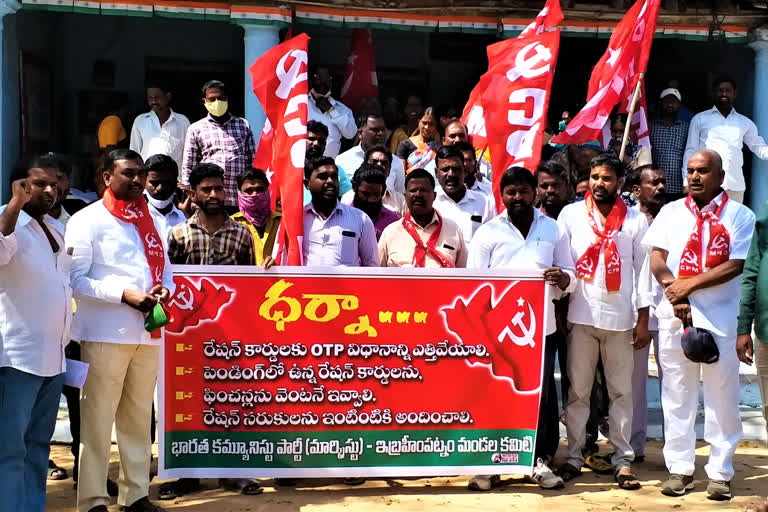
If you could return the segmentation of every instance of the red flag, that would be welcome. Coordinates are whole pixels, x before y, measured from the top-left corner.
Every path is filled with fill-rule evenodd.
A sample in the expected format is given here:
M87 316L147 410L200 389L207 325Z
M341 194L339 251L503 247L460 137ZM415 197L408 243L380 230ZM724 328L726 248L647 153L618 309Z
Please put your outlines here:
M306 34L301 34L269 50L249 67L253 90L263 107L271 127L265 140L260 142L256 157L263 158L262 144L271 146L272 154L269 167L273 173L273 195L280 198L282 206L281 230L287 242L280 250L287 250L287 258L281 261L288 265L301 265L303 260L302 254L303 232L303 173L306 145L307 104L308 96L307 65L307 50L309 38Z
M587 103L563 132L552 140L557 143L585 143L598 138L612 110L620 102L625 112L641 73L645 73L655 30L660 0L638 0L618 24L612 35L606 52L594 67L589 85Z
M378 85L371 31L367 29L354 29L352 36L350 54L347 60L343 84L341 92L341 99L344 104L354 111L356 111L362 99L366 97L378 97Z
M467 127L468 133L475 148L482 151L488 146L487 139L484 112L482 102L482 96L488 85L488 79L485 73L471 92L467 103L462 113L461 120ZM518 35L518 39L538 35L546 30L554 28L564 19L559 0L548 0L534 21L530 24ZM489 62L505 49L503 42L487 46L487 53Z
M216 320L222 307L229 303L233 295L232 291L222 286L218 287L214 285L207 279L202 279L199 288L188 278L176 276L175 280L177 285L176 291L166 307L167 313L171 320L165 329L169 332L176 333L182 333L186 327L193 327L205 320Z
M500 179L504 171L512 166L522 166L534 171L539 164L551 88L559 49L560 32L556 31L522 38L507 40L497 44L504 45L503 51L498 52L489 60L488 83L482 99L484 109L495 114L486 118L488 130L488 143L493 171L493 186L498 212L503 209L499 192Z

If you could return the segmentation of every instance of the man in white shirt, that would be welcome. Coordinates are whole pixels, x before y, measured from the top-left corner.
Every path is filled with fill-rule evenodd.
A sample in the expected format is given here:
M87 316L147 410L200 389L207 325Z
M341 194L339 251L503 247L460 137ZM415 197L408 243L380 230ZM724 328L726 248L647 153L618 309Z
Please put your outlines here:
M73 255L71 276L77 311L72 326L72 337L81 340L82 360L90 365L89 373L81 394L81 441L78 489L78 508L80 512L104 512L110 502L105 486L113 421L118 433L118 445L121 455L121 475L118 502L127 512L161 510L148 501L150 453L150 416L158 364L160 339L144 330L144 316L156 306L169 298L174 288L170 264L142 193L146 184L147 171L140 156L131 150L112 150L106 155L104 178L106 187L103 198L75 214L69 222L65 239L66 250Z
M175 204L178 184L178 165L170 156L158 154L150 157L146 160L147 176L146 187L144 193L149 206L149 212L154 221L164 245L167 250L168 237L173 227L186 221L187 217Z
M64 348L69 341L69 330L72 314L69 269L70 256L64 248L64 227L48 215L57 197L56 160L47 155L32 159L14 170L11 180L12 196L8 204L0 209L0 316L3 320L0 324L0 419L0 512L45 511L49 444L54 431L66 368Z
M389 149L382 145L376 145L367 149L364 155L363 162L380 168L385 176L389 177L391 172L393 156ZM407 211L405 196L401 193L390 189L387 180L387 186L382 201L384 207L397 213L402 217ZM354 197L354 191L350 190L342 196L342 202L350 205ZM342 172L341 166L338 172Z
M312 201L304 207L304 228L303 247L304 265L309 266L379 266L377 242L373 223L366 213L354 207L341 203L338 199L338 168L331 157L323 157L305 162L304 182L312 197ZM269 268L275 264L272 256L264 259L264 267Z
M169 106L172 97L170 92L159 84L149 84L146 89L147 102L150 108L150 112L139 115L134 121L130 138L130 149L140 154L145 161L152 155L160 154L170 156L176 162L177 167L181 167L186 133L190 123L187 117L172 110Z
M712 446L705 470L710 480L707 490L709 500L727 500L731 498L730 482L734 474L733 457L742 434L739 406L739 362L736 350L737 321L741 276L755 224L755 216L749 209L730 199L728 193L722 189L725 175L719 155L710 149L693 153L687 164L689 196L666 205L661 211L642 242L651 249L651 269L656 279L664 288L664 298L658 306L660 362L664 375L662 382L662 404L665 436L664 457L670 476L662 485L662 494L680 496L693 489L696 452L695 424L698 404L699 375L703 380L705 419L705 439ZM707 364L695 363L684 350L684 340L691 326L708 331L719 351L719 360Z
M464 158L465 176L465 183L468 190L480 193L485 195L491 206L492 211L496 211L495 198L490 181L486 180L479 171L475 148L468 142L461 140L454 145L462 152Z
M440 185L434 203L435 209L446 218L453 220L461 229L465 243L469 244L475 232L480 226L494 217L495 212L484 194L468 190L465 183L465 171L463 154L459 148L451 145L439 148L435 155L436 169L436 178Z
M639 297L635 304L633 296L647 251L640 243L648 225L644 215L636 210L628 209L618 194L623 184L624 166L612 153L604 153L592 159L588 192L584 200L564 207L557 221L568 237L573 260L576 264L577 285L570 297L568 320L573 326L570 334L567 371L571 386L566 410L568 446L567 462L558 469L565 482L580 475L584 460L585 431L590 409L590 399L598 358L602 359L610 399L609 418L609 438L615 450L611 461L616 471L615 476L620 488L631 490L640 488L640 482L629 469L634 456L630 441L633 408L632 392L633 348L639 350L649 343L647 297Z
M635 351L632 389L634 406L633 411L632 433L630 443L635 453L635 462L642 462L645 458L644 452L647 440L648 409L647 402L648 364L650 349L650 342L645 348ZM633 171L630 178L633 182L632 192L639 200L634 208L645 215L650 226L666 201L666 177L661 169L650 166ZM653 343L659 382L663 373L659 364L658 320L655 314L656 307L663 297L663 290L650 272L650 253L643 264L636 293L650 294L649 315L649 334Z
M376 146L382 146L386 140L386 126L383 117L377 114L369 114L360 129L360 144L344 152L336 158L336 163L339 168L351 175L361 166L365 159L366 152ZM387 179L387 189L403 194L404 190L405 171L401 159L395 158L391 164Z
M353 113L347 106L331 97L331 87L332 79L327 67L317 67L310 73L310 81L311 87L308 97L308 120L313 120L321 122L328 128L329 132L324 155L334 158L339 154L343 138L351 139L356 135L358 130Z
M725 176L723 187L728 193L730 199L742 203L746 187L742 168L743 164L742 148L745 144L760 159L768 159L768 145L758 133L756 126L750 119L736 112L732 105L737 95L736 82L729 77L720 77L713 83L713 93L715 97L715 104L713 108L695 115L690 123L687 142L684 154L682 172L684 184L687 178L687 163L695 151L702 149L710 149L716 151L722 159Z
M536 196L536 179L530 171L521 167L511 167L502 175L500 184L502 201L505 207L503 212L478 229L469 248L467 267L480 269L499 268L527 269L541 271L549 283L554 287L554 298L575 289L576 279L568 240L555 221L533 207ZM544 364L535 452L536 462L532 479L543 488L552 489L564 487L563 480L552 473L548 466L554 458L559 442L559 412L556 385L554 376L557 344L550 343L549 337L556 331L554 304L550 302L547 306L549 315L545 333L548 337L545 347ZM500 479L496 475L492 477L479 476L472 479L469 486L473 490L488 490Z

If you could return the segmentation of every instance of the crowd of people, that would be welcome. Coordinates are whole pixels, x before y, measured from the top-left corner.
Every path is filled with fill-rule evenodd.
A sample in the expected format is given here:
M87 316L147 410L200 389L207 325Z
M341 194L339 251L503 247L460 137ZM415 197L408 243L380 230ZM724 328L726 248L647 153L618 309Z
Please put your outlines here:
M642 484L632 465L644 462L647 425L646 383L651 340L659 369L664 425L664 458L670 476L662 485L662 494L678 497L693 489L699 373L704 387L705 439L710 445L707 494L711 500L730 500L734 453L742 432L739 411L739 361L756 362L762 390L768 393L768 351L759 339L768 341L768 269L763 272L768 205L756 216L743 204L742 144L766 159L768 148L751 121L732 109L737 87L729 77L715 81L713 108L687 119L678 88L669 87L660 94L660 110L650 126L651 150L629 143L624 160L617 157L626 120L616 116L608 148L544 146L539 168L491 169L485 149L473 147L465 126L453 115L441 116L414 96L407 100L399 127L375 107L357 115L332 96L329 70L317 67L310 75L304 202L303 258L307 266L359 266L539 270L552 289L534 466L530 479L545 489L558 489L581 474L583 466L613 475L620 489L637 490ZM97 178L99 199L89 204L70 195L71 168L61 155L47 154L24 159L11 176L11 197L0 213L0 432L0 511L43 511L47 480L68 477L48 456L62 390L69 405L78 509L82 512L106 511L112 495L129 512L163 510L148 499L154 423L153 395L158 367L158 339L144 329L145 314L174 294L171 264L273 266L281 210L272 208L269 175L252 166L256 146L248 121L229 112L226 85L212 80L202 87L202 102L209 114L194 124L169 108L171 93L154 83L145 90L150 111L137 117L130 132L107 117L98 130L104 153ZM82 391L64 385L65 357L90 364ZM160 486L161 500L193 492L200 488L199 479L182 479ZM261 493L260 483L251 479L221 479L222 487L246 494ZM107 479L113 422L120 456L119 482ZM477 475L467 483L471 490L486 491L500 484L500 475ZM555 469L560 420L566 424L567 446L563 462ZM610 440L612 454L598 455L598 431ZM555 379L555 364L561 366L562 417ZM498 191L491 186L493 173L500 173ZM564 111L559 131L571 120ZM498 214L495 193L504 206Z

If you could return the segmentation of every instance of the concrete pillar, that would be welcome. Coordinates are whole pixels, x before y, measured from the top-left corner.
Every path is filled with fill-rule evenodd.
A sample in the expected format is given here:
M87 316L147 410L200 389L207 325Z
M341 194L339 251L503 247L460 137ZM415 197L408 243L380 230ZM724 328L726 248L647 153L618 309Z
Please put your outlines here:
M19 151L18 144L8 144L12 141L18 141L18 133L13 134L12 130L18 130L19 122L19 115L18 108L13 108L17 103L13 101L18 95L17 91L19 82L17 61L18 57L18 50L15 41L15 31L8 32L4 30L6 15L15 13L21 8L21 4L15 0L0 0L0 141L0 203L5 203L10 195L10 184L8 183L13 163L18 156ZM5 41L9 37L14 37L14 41Z
M244 53L245 81L244 85L245 93L245 116L251 126L257 145L266 118L265 113L259 101L252 90L250 75L248 71L253 62L270 49L279 44L279 27L275 26L255 25L244 25L244 39L245 49Z
M768 27L764 26L753 30L756 40L749 45L755 51L755 63L754 74L755 78L754 91L753 120L757 126L758 132L763 138L768 138L768 97L765 93L768 89ZM751 183L748 191L749 195L744 200L754 211L758 210L768 198L768 162L755 157L752 161Z

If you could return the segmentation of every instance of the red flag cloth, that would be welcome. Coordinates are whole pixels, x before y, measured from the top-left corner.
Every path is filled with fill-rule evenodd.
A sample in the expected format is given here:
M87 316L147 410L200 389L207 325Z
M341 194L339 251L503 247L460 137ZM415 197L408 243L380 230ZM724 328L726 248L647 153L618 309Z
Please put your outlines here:
M488 147L484 113L482 102L482 95L486 89L488 84L487 74L484 74L471 92L467 103L462 113L461 120L465 125L472 142L476 149L483 150ZM539 35L546 30L551 29L558 25L564 17L561 8L559 0L548 0L534 21L530 24L519 34L517 38L522 38ZM498 53L504 49L503 42L487 46L487 52L490 70L490 60L498 56Z
M498 43L493 54L489 51L489 68L486 89L482 96L483 109L496 114L486 117L488 132L488 142L493 172L493 187L498 212L503 210L499 190L500 181L504 171L513 166L525 167L533 172L539 164L551 88L559 49L560 32L544 32L527 38L511 39Z
M613 108L622 101L626 112L626 104L631 98L641 73L645 73L655 30L660 0L638 0L621 20L611 36L607 51L594 67L588 88L587 103L563 132L554 138L552 142L568 144L575 143L584 143L598 139L603 128Z
M307 105L308 97L307 62L308 35L301 34L269 50L253 63L249 69L253 90L264 110L271 127L271 141L263 143L271 145L272 153L269 167L273 173L272 196L281 200L282 208L281 226L286 242L280 249L287 250L286 257L281 260L286 265L301 265L303 261L302 253L303 233L303 174L306 144ZM257 151L257 157L262 158L264 154Z
M176 292L166 306L167 312L171 320L166 328L167 332L180 333L187 327L194 327L204 320L216 320L222 307L228 303L232 297L233 292L222 287L217 287L205 278L201 280L199 289L187 277L176 277L177 287Z
M344 104L354 111L356 111L362 99L366 97L378 97L378 86L372 37L370 29L355 29L352 34L350 53L346 63L343 86L341 92L341 99Z

